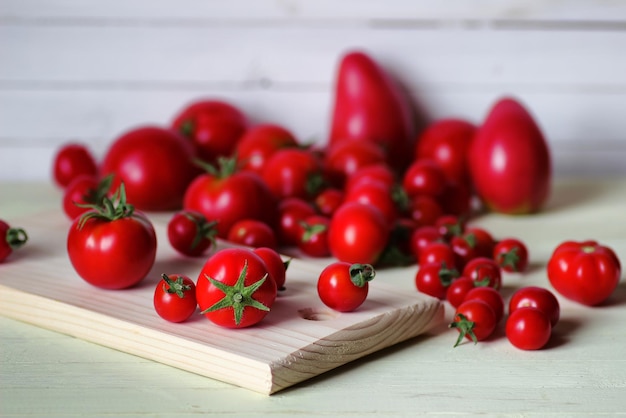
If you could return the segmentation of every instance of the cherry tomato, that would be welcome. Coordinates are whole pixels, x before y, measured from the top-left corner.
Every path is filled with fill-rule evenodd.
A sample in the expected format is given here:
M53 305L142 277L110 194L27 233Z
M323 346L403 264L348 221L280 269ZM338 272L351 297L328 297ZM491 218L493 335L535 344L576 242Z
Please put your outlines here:
M546 314L538 309L530 307L523 307L516 310L510 314L506 322L505 332L508 339L515 347L524 350L535 350L543 348L549 340L551 335L551 324L549 319Z
M251 247L267 247L275 249L277 248L277 243L275 234L273 229L265 223L254 219L243 219L235 222L231 227L227 236L226 240L230 242Z
M509 303L509 314L513 313L516 310L525 307L529 307L537 309L543 312L548 318L553 328L557 323L560 316L560 306L558 301L554 294L547 289L541 287L529 286L517 290L511 297Z
M492 235L488 231L483 228L478 227L474 226L466 226L464 230L467 235L471 235L474 242L477 254L481 257L492 258L493 256L493 250L496 243Z
M64 213L72 220L80 216L91 209L88 205L99 205L104 197L110 194L110 189L112 180L112 176L107 176L101 181L96 177L89 175L80 175L70 182L64 190L62 204Z
M207 260L200 273L196 283L196 295L201 312L212 322L217 325L228 328L242 328L257 324L267 315L273 305L277 295L276 282L269 277L268 267L262 258L251 250L243 248L227 248L218 251Z
M513 238L507 238L500 241L494 246L493 253L493 257L503 270L509 272L522 272L526 270L528 266L528 250L525 244L520 240Z
M409 211L412 218L421 226L430 226L435 225L436 221L444 214L442 207L436 198L426 195L417 195L409 199Z
M189 277L182 275L169 275L163 274L162 278L156 286L153 298L153 305L158 315L165 320L176 323L185 322L196 311L197 305L195 290L195 284Z
M485 286L481 286L472 288L466 295L464 301L471 300L475 299L480 300L488 304L493 310L496 317L496 323L499 323L502 318L504 314L504 301L502 296L499 291L491 287Z
M272 124L263 124L251 128L246 131L236 144L235 153L241 164L241 169L255 171L260 175L271 156L280 149L289 148L298 146L297 140L291 132L284 127Z
M453 236L450 240L450 246L455 256L455 265L461 270L463 270L466 264L473 259L478 257L478 253L474 236L470 234L464 234L460 236Z
M327 187L320 191L313 201L314 206L319 213L325 216L332 216L338 207L340 207L344 200L344 192L337 188Z
M0 219L0 263L5 261L13 251L23 246L27 242L28 238L26 231L24 229L12 227L6 222Z
M127 203L123 184L116 192L111 200L105 196L102 205L74 220L70 228L67 240L67 249L70 261L79 276L92 285L107 289L121 289L130 287L140 282L149 272L155 261L157 244L155 230L146 216L134 210L133 206Z
M94 177L98 177L98 168L95 159L86 145L78 143L69 143L60 147L54 157L53 164L53 178L57 185L63 188L67 186L77 177L83 175Z
M194 146L196 155L205 162L214 163L220 156L230 156L235 149L238 140L244 133L247 127L246 118L240 110L231 104L220 100L201 100L190 104L181 110L172 123L173 130L189 139Z
M278 218L277 233L280 244L286 246L296 246L300 240L301 228L301 222L308 217L316 214L314 207L305 200L298 198L285 198L280 201L278 205Z
M370 182L381 182L391 189L396 183L396 176L393 170L385 163L376 163L374 164L369 164L359 168L346 179L345 188L346 191L350 190L353 186L363 182L367 183Z
M328 231L330 223L330 219L328 217L321 215L313 215L306 218L300 223L301 229L300 238L298 242L298 248L306 255L314 257L326 257L330 256L330 251L328 239Z
M461 276L456 279L452 281L446 292L446 298L451 305L456 308L456 307L460 306L468 292L475 287L474 281L470 278Z
M345 262L334 262L323 269L318 279L317 288L318 294L321 300L324 304L332 309L342 312L351 312L358 308L367 298L369 286L368 282L372 280L375 276L375 271L371 265L365 264L353 264Z
M621 263L613 250L594 241L577 242L573 241L567 241L560 244L553 252L547 266L548 277L552 285L559 293L568 298L585 305L594 306L603 302L613 293L619 282L621 275Z
M444 265L449 268L456 268L456 258L452 249L447 243L441 242L434 242L431 243L421 250L418 262L419 265L433 264Z
M215 240L217 233L215 221L209 222L204 215L195 211L183 210L174 214L170 219L167 226L167 233L169 242L175 250L184 255L193 257L197 257L203 254L210 248L215 245Z
M355 202L343 204L335 213L330 222L328 234L329 247L332 255L340 261L354 263L375 264L382 253L387 243L389 235L389 227L382 213L375 207Z
M436 197L440 196L444 192L447 182L445 174L439 165L435 162L431 160L417 160L410 165L406 171L403 178L402 185L408 196L425 195Z
M501 286L501 273L500 268L492 259L484 257L477 257L468 262L463 270L462 275L470 278L478 283L486 282L484 283L488 286L499 290Z
M471 339L475 344L479 341L487 339L494 331L497 325L496 316L493 310L488 304L481 300L475 299L471 299L463 302L456 310L453 322L448 326L455 328L459 331L459 336L454 346L458 346L464 338Z
M266 247L259 247L251 250L260 257L265 262L269 275L275 282L278 290L284 290L286 279L286 272L291 260L283 261L281 256L275 249Z
M465 231L465 225L464 220L457 216L456 215L444 214L435 221L435 225L438 229L441 237L446 241L450 241L453 236L457 236L462 235Z
M458 272L445 266L446 264L432 263L430 264L420 265L415 277L415 284L418 291L443 300L446 296L447 290L455 278L458 277Z
M236 159L220 159L219 168L206 166L207 172L194 179L185 192L183 206L185 210L192 210L202 213L207 219L217 221L218 238L226 238L230 229L235 222L244 219L255 219L274 226L277 215L277 205L276 200L265 183L256 173L249 171L236 171Z
M299 148L286 148L277 151L269 158L262 172L262 178L268 186L271 191L277 198L298 197L307 200L311 200L324 187L325 181L323 175L321 162L317 158L311 151Z
M344 187L346 180L365 166L381 164L385 162L385 155L379 146L369 141L349 140L345 140L332 145L328 149L324 158L324 170L331 183L337 187Z
M128 131L116 139L106 152L102 166L102 175L114 174L112 189L116 190L123 181L128 197L128 201L140 210L153 211L173 210L178 209L182 206L183 196L187 187L200 170L192 163L194 156L192 146L181 136L172 131L154 126L145 126Z
M344 203L355 202L376 207L383 215L390 228L399 216L399 211L392 195L392 190L381 182L362 182L356 185L347 191L344 199Z
M438 229L433 226L422 226L415 229L412 233L410 239L410 247L412 255L413 255L417 261L421 256L422 251L430 244L434 242L440 241L442 238L439 233Z

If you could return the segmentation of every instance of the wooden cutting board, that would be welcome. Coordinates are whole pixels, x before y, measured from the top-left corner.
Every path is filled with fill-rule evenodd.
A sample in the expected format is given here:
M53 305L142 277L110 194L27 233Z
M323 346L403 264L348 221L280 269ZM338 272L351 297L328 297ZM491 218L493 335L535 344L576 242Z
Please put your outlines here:
M186 323L174 324L163 320L155 313L152 303L154 288L162 273L185 273L195 281L206 258L193 259L180 256L169 245L166 235L166 217L151 216L157 232L158 246L156 263L148 277L134 288L125 290L103 290L87 284L74 272L66 253L66 236L70 224L63 213L48 213L16 220L12 223L25 228L29 234L29 243L13 254L8 262L0 265L0 314L39 326L266 394L271 394L359 358L425 332L442 321L444 312L442 304L438 300L413 292L402 292L384 283L384 270L370 284L370 293L366 302L355 312L341 313L330 310L320 302L316 292L316 280L325 263L294 259L289 267L285 290L281 292L272 310L259 326L236 330L220 328L198 314Z

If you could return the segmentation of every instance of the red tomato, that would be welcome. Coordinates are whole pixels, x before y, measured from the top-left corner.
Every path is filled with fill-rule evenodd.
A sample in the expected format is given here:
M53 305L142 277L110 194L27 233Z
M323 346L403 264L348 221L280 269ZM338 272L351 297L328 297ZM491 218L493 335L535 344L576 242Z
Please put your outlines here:
M480 286L472 288L466 295L464 301L477 299L482 301L488 304L493 310L496 317L496 323L499 323L502 318L504 314L504 301L502 296L499 291L491 287L485 286Z
M469 237L470 235L474 238L470 238L475 242L475 247L477 252L479 256L489 258L493 258L493 250L496 243L492 235L486 230L482 228L473 226L467 226L464 228L465 234Z
M411 198L410 197L409 210L412 220L413 219L421 226L426 226L435 225L436 221L444 214L443 210L437 199L431 196L425 195L418 195Z
M344 187L347 180L353 175L365 167L382 164L385 160L384 152L376 145L369 141L353 141L342 141L328 148L323 161L325 174L331 183L337 187Z
M402 184L405 191L410 197L418 195L427 195L437 197L442 196L447 184L447 180L443 171L437 163L431 160L417 160L409 166L404 175Z
M64 213L72 220L78 217L92 208L80 205L99 205L104 197L110 194L110 190L112 177L108 176L101 181L96 177L89 175L80 175L70 182L64 190L62 204Z
M448 181L442 195L437 198L443 209L444 213L453 215L464 218L472 215L474 196L472 192L471 186L464 184Z
M325 181L323 176L321 163L313 153L307 150L299 148L286 148L277 151L269 158L262 172L262 178L268 186L271 191L277 198L298 197L307 200L312 199L323 188Z
M290 246L296 245L300 240L301 228L300 223L308 217L316 214L314 207L308 202L298 198L287 198L281 200L278 205L278 219L277 234L281 245Z
M24 229L11 227L7 222L0 220L0 263L4 262L13 251L23 246L27 242L28 238L27 234Z
M455 256L455 265L461 270L463 270L466 264L473 259L479 256L474 238L474 236L466 233L461 236L453 236L450 240L450 246Z
M355 185L347 191L344 199L344 203L355 202L376 207L383 215L388 225L391 227L399 216L399 210L392 195L392 190L381 182L364 182Z
M298 242L298 248L306 255L314 257L326 257L330 256L330 250L328 240L328 231L330 223L330 219L328 217L321 215L313 215L306 218L300 223L301 229L300 238Z
M239 139L236 145L235 153L241 164L241 168L247 170L251 170L261 174L265 165L271 156L280 149L294 147L298 146L297 140L291 132L281 126L270 124L263 124L251 128Z
M290 260L284 262L278 252L274 249L266 247L253 248L253 252L259 256L265 263L268 270L269 275L275 282L278 290L284 290L286 279L286 272L288 268Z
M436 242L441 241L442 238L437 228L433 226L420 226L413 231L410 238L410 243L409 243L412 255L414 256L416 260L420 259L422 251L430 244Z
M358 308L367 298L369 286L368 282L372 280L375 276L375 271L371 265L365 264L352 264L345 262L334 262L323 269L318 279L317 288L318 294L321 300L324 304L332 309L342 312L351 312Z
M477 283L484 283L488 286L499 290L501 286L501 274L500 267L492 259L484 257L477 257L468 262L463 270L462 275L470 278Z
M328 238L331 254L340 261L354 263L375 264L385 248L389 235L389 227L382 213L375 207L353 202L343 204L335 213L329 225Z
M98 168L95 159L85 144L73 143L69 143L60 147L54 157L53 164L53 177L57 185L63 188L67 186L77 177L82 175L98 177Z
M463 219L455 215L451 215L447 214L440 217L436 220L435 225L438 228L440 235L444 240L449 241L454 236L462 235L465 231L465 224Z
M516 310L510 314L507 320L505 330L507 338L515 347L525 350L535 350L543 348L549 340L551 335L551 324L549 319L545 313L537 309L529 307L524 307Z
M215 239L217 234L216 221L209 222L204 215L195 211L183 210L176 213L170 218L167 228L168 239L173 248L180 253L187 256L197 257L205 253L211 247L215 245Z
M520 240L513 238L507 238L498 242L493 249L493 258L500 266L504 271L511 272L522 272L526 270L528 266L528 250L525 244Z
M541 287L529 286L517 290L511 297L509 304L509 314L513 313L516 310L525 307L529 307L537 309L543 312L548 318L553 328L557 323L560 316L560 306L558 301L554 294L547 289Z
M396 175L387 163L375 163L366 165L358 169L346 179L345 190L349 190L354 186L362 182L381 182L390 188L394 187L396 183Z
M254 219L243 219L235 222L231 227L227 236L227 241L234 243L251 247L268 247L274 249L278 248L275 234L273 229L265 223Z
M587 241L581 242L567 241L562 243L554 250L547 267L548 277L553 287L564 296L582 304L590 306L594 306L603 302L613 293L619 282L621 275L621 263L612 249L602 245L595 241Z
M476 131L476 126L473 124L464 120L456 119L443 119L435 122L428 126L418 137L416 151L415 155L416 159L430 159L436 161L442 169L449 180L461 184L467 184L470 180L466 156Z
M200 273L196 283L196 295L201 312L212 322L220 326L230 328L243 328L257 324L267 315L275 301L277 294L276 282L269 277L268 267L260 256L250 250L242 248L227 248L217 252L207 260Z
M189 277L182 275L169 275L163 274L162 278L156 286L153 298L153 303L155 310L160 317L171 322L178 323L186 321L196 311L197 305L195 290L195 284Z
M223 101L215 100L200 100L185 107L175 118L172 124L172 129L190 139L194 146L196 155L205 162L213 163L221 156L230 156L235 149L238 140L244 133L247 125L244 114L236 107Z
M448 326L455 328L459 331L459 336L454 346L458 346L464 338L471 339L475 344L479 341L485 340L492 335L497 325L496 316L493 310L488 304L481 300L475 299L471 299L463 302L456 310L454 321Z
M431 243L421 250L419 255L418 262L419 265L436 264L441 265L443 262L447 268L456 268L456 257L451 247L446 243L437 241Z
M339 206L340 207L344 200L344 192L339 189L331 187L326 187L316 196L313 202L314 206L320 214L331 217Z
M503 98L496 103L490 111L485 121L479 128L470 147L469 154L469 166L475 190L489 209L498 212L512 214L522 214L535 212L543 206L549 194L551 183L551 161L549 149L542 133L530 114L517 100L510 98Z
M447 290L455 278L458 277L458 272L445 266L445 264L432 263L430 264L420 265L415 277L415 284L418 291L443 300L446 296Z
M118 137L111 145L106 153L102 166L102 175L114 174L113 189L118 189L120 182L124 183L128 197L128 201L140 210L153 211L171 210L180 208L186 188L198 173L198 169L192 162L194 156L192 147L183 137L171 131L157 127L148 126L134 129Z
M101 206L74 220L67 237L67 249L70 261L79 276L92 285L107 289L121 289L130 287L140 282L149 272L155 261L157 244L155 231L152 224L144 214L135 211L133 206L127 203L123 184L111 200L106 196Z
M236 171L236 160L221 159L219 170L212 170L199 176L190 184L185 193L183 204L185 210L192 210L202 213L207 219L217 221L218 238L226 238L230 229L235 222L244 219L255 219L274 226L277 217L276 200L264 182L256 173L249 171Z
M461 276L453 281L448 288L446 292L446 298L451 305L456 308L456 307L460 306L468 292L475 287L474 281L469 278Z

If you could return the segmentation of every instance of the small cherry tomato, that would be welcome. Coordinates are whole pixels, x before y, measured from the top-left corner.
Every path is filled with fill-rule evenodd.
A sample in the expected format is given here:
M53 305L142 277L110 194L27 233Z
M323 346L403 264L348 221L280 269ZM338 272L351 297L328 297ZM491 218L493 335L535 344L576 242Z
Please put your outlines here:
M436 222L444 213L441 205L436 198L426 195L417 195L409 199L409 206L408 210L412 219L413 219L421 226L428 226L435 225Z
M339 189L331 187L327 187L318 194L313 201L314 206L321 215L328 216L332 216L338 207L340 207L343 202L344 198L344 192Z
M450 246L455 256L456 266L462 271L467 263L473 259L478 257L478 254L475 240L473 235L465 233L464 235L450 237Z
M367 297L369 287L368 282L372 280L375 276L375 270L370 264L353 264L345 262L334 262L323 269L318 279L317 288L318 294L321 300L324 304L332 309L342 312L351 312L360 307Z
M435 161L426 159L419 159L411 164L407 169L402 180L402 185L408 196L425 195L436 197L441 196L445 189L447 182L446 175L442 169Z
M308 217L316 214L314 207L305 200L298 198L287 198L281 200L278 205L278 218L277 232L279 243L284 246L296 246L300 238L301 228L300 223Z
M324 158L324 169L327 177L335 187L343 188L347 180L354 174L364 167L385 163L385 155L383 150L376 144L371 141L351 140L350 139L338 142L329 147Z
M156 286L153 298L154 307L158 315L162 318L168 321L178 323L186 321L196 311L197 305L194 282L188 277L183 275L169 275L163 274L161 280Z
M577 242L573 241L566 241L558 246L554 251L547 265L548 277L552 285L559 293L568 298L585 305L594 306L603 302L613 293L619 282L621 274L621 264L613 250L594 241Z
M346 192L344 199L344 203L355 202L375 207L382 213L389 226L393 225L399 214L399 210L392 195L392 190L382 182L363 182L354 186Z
M301 230L302 228L300 238L297 244L299 249L305 254L312 257L326 257L330 256L330 250L328 240L328 231L330 220L328 217L321 215L312 215L300 222Z
M97 177L90 175L79 175L70 182L64 190L62 204L64 213L72 220L80 216L84 213L92 209L94 205L100 205L104 197L110 195L110 189L112 182L112 176L107 176L99 182Z
M255 171L260 175L269 158L276 152L281 149L293 147L297 147L298 143L293 134L282 126L270 124L263 124L249 128L237 142L235 152L241 164L241 169Z
M284 290L286 279L286 272L291 260L283 261L281 256L275 249L267 247L259 247L253 249L253 252L259 256L265 263L267 267L269 275L275 282L278 290Z
M6 222L0 219L0 264L15 250L23 246L27 242L28 238L27 234L23 228L13 228Z
M183 210L176 213L170 218L167 228L168 239L173 248L180 253L187 256L197 257L205 253L211 247L215 245L215 240L217 233L215 226L217 222L213 221L209 222L204 215L198 212L189 210Z
M513 238L507 238L498 242L493 249L493 258L500 266L504 271L511 272L522 272L526 270L528 266L528 250L525 244L520 240Z
M454 346L458 346L464 338L471 339L475 344L479 341L484 340L491 336L495 329L497 324L495 314L490 306L482 300L472 299L463 302L456 310L453 322L448 327L455 328L459 331L459 336Z
M456 259L453 251L449 244L442 242L432 242L420 251L420 256L418 260L419 265L433 264L444 265L449 268L456 268Z
M323 175L323 170L321 162L315 154L309 150L300 148L289 147L281 149L272 154L268 160L262 171L262 178L276 198L281 199L288 197L297 197L308 201L313 199L325 185L325 181Z
M515 347L524 350L535 350L543 348L549 340L551 335L551 324L549 319L546 314L538 309L530 307L524 307L516 310L510 314L506 322L505 332L508 339Z
M491 287L485 286L481 286L472 288L466 295L464 301L478 299L476 300L481 300L489 305L493 310L496 317L496 323L499 323L502 318L504 314L504 301L502 296L499 291Z
M344 190L348 191L353 187L360 183L381 182L388 187L391 188L396 184L396 177L394 171L385 163L377 163L364 166L360 168L347 178L346 181Z
M431 263L433 264L420 265L415 277L415 284L418 291L443 300L446 296L447 290L454 279L458 276L458 272L445 266L445 264Z
M470 278L461 276L456 279L451 283L446 292L446 298L451 305L456 308L456 307L460 306L468 292L475 287L474 281Z
M273 229L268 225L261 221L253 219L243 219L238 221L237 221L231 226L226 239L230 242L251 247L262 247L277 248L277 240Z
M462 275L470 278L476 282L481 283L485 282L487 286L492 287L499 291L501 284L501 274L500 267L491 258L481 257L477 257L468 262L463 270Z
M478 227L474 226L465 226L465 234L473 236L474 241L477 254L481 257L492 258L493 256L493 249L496 243L492 235L488 231L483 228Z
M552 327L554 327L558 321L560 316L560 306L558 301L554 294L547 289L541 287L529 286L517 290L511 297L509 301L509 314L513 313L516 310L525 307L531 307L540 310L549 318Z
M465 231L465 225L464 221L459 216L446 214L441 216L435 221L435 225L438 229L441 236L444 240L449 241L453 236L457 236L462 235Z
M72 180L81 175L87 175L93 177L98 177L98 168L94 158L86 145L77 143L69 143L64 145L59 149L54 157L53 164L53 177L57 185L64 188L70 184Z
M410 248L412 253L416 260L419 260L422 252L427 246L434 242L440 241L442 239L437 228L433 226L422 226L415 229L412 233L410 240Z

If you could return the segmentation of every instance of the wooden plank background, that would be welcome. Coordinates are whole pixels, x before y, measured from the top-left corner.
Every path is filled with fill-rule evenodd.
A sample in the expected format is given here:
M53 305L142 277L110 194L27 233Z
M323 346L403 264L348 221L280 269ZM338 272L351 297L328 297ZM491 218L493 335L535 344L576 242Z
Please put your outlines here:
M397 77L429 118L460 117L479 123L495 100L508 93L525 101L545 132L553 152L556 175L626 175L626 133L626 3L616 0L557 1L491 0L433 2L425 0L366 1L274 0L205 1L201 0L122 0L100 1L62 0L0 0L0 180L48 180L52 156L57 146L72 139L87 142L98 156L118 134L141 124L167 124L184 105L197 98L223 98L245 110L252 123L275 122L292 129L301 140L325 142L330 118L335 70L341 54L352 48L363 48Z

